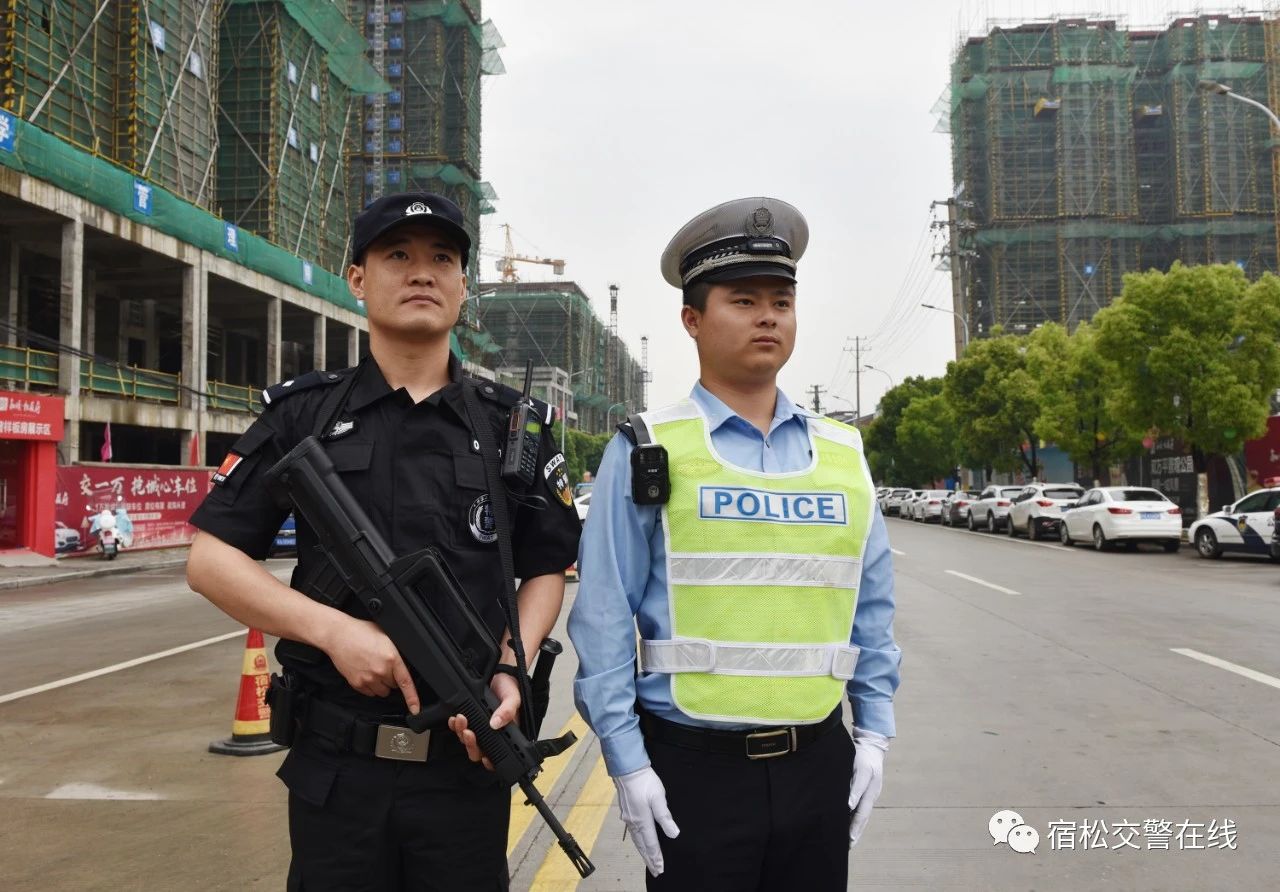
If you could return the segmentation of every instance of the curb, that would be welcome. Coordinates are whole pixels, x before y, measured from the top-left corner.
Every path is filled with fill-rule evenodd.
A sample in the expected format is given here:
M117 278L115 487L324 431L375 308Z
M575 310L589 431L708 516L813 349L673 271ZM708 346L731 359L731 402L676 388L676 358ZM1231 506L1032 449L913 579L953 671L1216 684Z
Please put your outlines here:
M161 569L170 569L185 565L187 561L186 557L162 560L144 565L119 564L92 569L62 572L45 576L22 577L11 579L0 579L0 591L9 590L103 576L142 572Z

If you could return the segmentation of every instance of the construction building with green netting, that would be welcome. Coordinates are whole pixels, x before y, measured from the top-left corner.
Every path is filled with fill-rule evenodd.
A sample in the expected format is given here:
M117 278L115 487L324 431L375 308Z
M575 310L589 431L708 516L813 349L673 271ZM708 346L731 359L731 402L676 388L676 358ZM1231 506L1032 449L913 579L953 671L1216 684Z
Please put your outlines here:
M348 194L347 155L368 94L386 95L392 88L368 63L364 34L332 0L69 0L55 3L0 0L0 407L45 406L63 416L53 443L34 442L29 421L0 420L0 508L23 507L55 495L31 462L54 446L59 466L89 465L108 458L117 468L146 467L151 480L169 480L163 467L218 464L261 407L261 388L313 369L353 365L367 345L367 323L344 281L350 220L362 197ZM45 550L49 532L11 523L22 511L0 514L0 541Z
M940 128L951 133L955 215L951 256L955 306L977 338L998 327L1021 333L1050 320L1075 328L1120 294L1124 273L1167 268L1173 263L1234 263L1252 277L1277 270L1277 154L1265 113L1203 89L1201 81L1216 81L1274 108L1280 98L1280 20L1263 15L1203 15L1176 19L1158 30L1131 30L1115 20L1070 19L996 26L961 42L953 62L949 98Z
M495 367L506 382L519 387L527 361L534 363L534 392L538 397L557 407L570 425L591 433L607 432L628 414L644 410L646 369L633 356L616 331L616 324L608 324L597 314L588 295L574 281L545 282L494 282L480 285L479 320L496 353ZM616 318L616 288L611 294L612 318Z
M359 22L367 42L367 60L390 86L389 92L367 94L353 122L349 150L350 193L365 205L381 194L400 191L427 191L445 195L461 207L473 245L479 247L479 217L493 211L494 191L481 178L480 126L482 76L504 72L497 50L503 44L492 23L482 18L480 0L409 0L400 3L381 0L348 0L352 22Z

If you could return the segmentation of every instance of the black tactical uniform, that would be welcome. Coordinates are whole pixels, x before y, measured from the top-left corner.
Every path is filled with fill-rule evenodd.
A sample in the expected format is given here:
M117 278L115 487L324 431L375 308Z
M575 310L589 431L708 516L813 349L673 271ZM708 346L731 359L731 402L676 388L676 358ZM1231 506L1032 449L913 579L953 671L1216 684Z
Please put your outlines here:
M266 390L267 408L236 443L190 523L257 559L263 559L286 513L276 505L262 481L265 472L301 440L324 426L322 441L337 470L396 555L436 545L496 636L505 628L501 567L480 448L492 452L502 440L510 408L520 395L508 387L465 376L451 354L448 385L416 405L405 389L392 390L372 357L351 370L309 373ZM399 690L384 698L367 697L351 689L323 652L297 642L281 641L275 653L290 679L307 694L306 720L278 774L290 790L290 830L294 849L288 888L481 890L507 888L506 849L510 791L468 758L453 733L443 726L432 732L425 763L390 760L372 755L379 724L403 724L406 707ZM580 525L572 505L564 463L550 434L550 409L534 401L544 422L537 478L531 487L507 484L515 573L521 580L563 571L576 557ZM292 584L299 589L321 556L313 530L297 518L298 563ZM463 388L475 388L484 418L469 418ZM355 617L369 618L353 596L340 607ZM425 709L432 697L418 682ZM341 405L331 396L343 389Z

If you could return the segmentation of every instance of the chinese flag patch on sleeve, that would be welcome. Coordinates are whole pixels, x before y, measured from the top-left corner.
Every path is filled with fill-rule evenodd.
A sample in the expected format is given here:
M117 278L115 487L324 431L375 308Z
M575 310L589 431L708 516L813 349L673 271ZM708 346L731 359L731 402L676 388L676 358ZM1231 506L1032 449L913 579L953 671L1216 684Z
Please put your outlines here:
M243 460L243 456L237 454L233 452L229 452L213 476L211 481L216 485L223 486Z

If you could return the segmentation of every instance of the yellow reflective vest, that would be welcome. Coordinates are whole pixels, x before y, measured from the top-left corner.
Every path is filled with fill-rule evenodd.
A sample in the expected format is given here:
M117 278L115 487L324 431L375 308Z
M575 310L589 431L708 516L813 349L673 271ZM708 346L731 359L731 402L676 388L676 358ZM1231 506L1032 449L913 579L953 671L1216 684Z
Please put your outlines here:
M840 702L847 680L852 678L858 651L850 642L864 553L875 509L874 492L857 429L826 418L808 418L813 459L809 467L796 472L770 473L750 471L731 465L716 453L706 422L694 401L686 400L667 408L640 414L639 442L657 442L669 452L670 498L660 513L665 540L672 640L642 640L640 650L644 671L670 673L673 701L689 717L744 724L802 724L822 721Z

